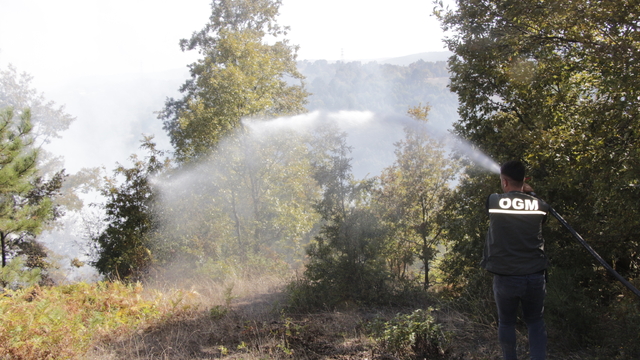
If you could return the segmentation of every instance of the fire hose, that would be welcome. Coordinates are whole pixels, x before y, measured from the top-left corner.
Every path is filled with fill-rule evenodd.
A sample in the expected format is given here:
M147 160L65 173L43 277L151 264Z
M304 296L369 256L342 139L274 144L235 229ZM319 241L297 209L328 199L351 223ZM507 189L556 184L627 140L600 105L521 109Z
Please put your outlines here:
M556 212L551 206L548 211L560 222L589 253L613 276L630 290L637 296L640 298L640 291L632 284L623 277L608 264L571 226L565 221L563 217Z

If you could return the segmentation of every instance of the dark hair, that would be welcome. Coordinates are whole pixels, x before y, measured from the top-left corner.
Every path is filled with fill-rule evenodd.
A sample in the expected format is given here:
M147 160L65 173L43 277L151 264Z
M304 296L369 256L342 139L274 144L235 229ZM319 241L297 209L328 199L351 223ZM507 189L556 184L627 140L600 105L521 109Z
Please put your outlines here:
M501 174L506 176L517 182L521 182L524 181L525 173L525 166L521 161L513 160L505 163L501 166L500 171Z

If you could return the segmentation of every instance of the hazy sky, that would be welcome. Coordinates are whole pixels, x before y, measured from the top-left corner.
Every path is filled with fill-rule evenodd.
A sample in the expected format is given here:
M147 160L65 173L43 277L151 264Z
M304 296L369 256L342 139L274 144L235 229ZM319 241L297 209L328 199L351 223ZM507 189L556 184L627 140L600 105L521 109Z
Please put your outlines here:
M35 77L34 83L40 88L46 88L70 78L92 74L107 75L121 73L153 72L183 67L197 58L196 52L182 53L177 42L203 27L210 13L210 0L115 0L107 1L85 0L0 0L0 65L12 64ZM430 51L443 51L442 34L437 21L431 14L433 4L431 0L396 0L392 2L364 0L283 0L279 22L292 28L288 37L292 43L300 45L299 59L357 60L395 57Z
M165 70L184 69L200 56L195 52L181 53L178 42L203 28L211 12L209 0L0 0L0 69L5 69L8 63L33 76L32 85L48 99L66 107L66 111L77 119L61 138L49 145L52 152L65 157L67 171L73 173L84 167L106 166L110 170L117 161L128 166L127 156L137 151L141 134L155 134L159 145L165 149L169 147L167 137L153 113L161 109L167 96L173 96L184 79L181 71L159 74ZM424 52L443 51L442 35L437 21L431 14L433 0L397 0L393 1L361 0L283 0L279 22L292 28L288 36L292 44L300 45L299 59L362 60L398 57ZM74 237L69 234L57 237L53 234L49 243L59 252L74 257L82 253L68 242Z
M166 96L176 96L177 89L184 79L174 79L169 85L157 72L184 68L200 57L196 51L182 53L177 42L204 27L211 13L210 0L0 0L0 68L5 68L8 63L33 76L32 85L48 99L66 107L66 111L77 118L61 140L56 140L49 146L53 152L65 157L67 169L72 172L84 167L111 166L117 162L125 163L129 154L137 151L141 134L154 134L162 148L171 148L161 123L152 112L161 110ZM392 2L364 0L283 0L278 23L292 27L287 37L292 43L300 46L299 59L366 60L397 57L424 52L443 51L442 34L437 19L431 15L433 7L432 0L396 0ZM131 79L140 79L134 87Z

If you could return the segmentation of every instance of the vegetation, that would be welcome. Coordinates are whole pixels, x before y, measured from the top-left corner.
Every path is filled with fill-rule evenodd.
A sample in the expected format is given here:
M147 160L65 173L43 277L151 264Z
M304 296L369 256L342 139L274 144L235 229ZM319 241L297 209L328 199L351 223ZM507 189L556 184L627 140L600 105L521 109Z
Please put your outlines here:
M164 109L160 114L175 150L176 159L181 163L208 154L226 135L241 127L240 119L247 117L268 117L297 114L303 112L306 93L301 82L302 76L297 70L295 60L297 47L289 44L285 38L269 45L264 38L268 36L279 39L286 34L286 29L277 24L276 19L281 0L213 0L212 5L212 15L202 31L193 34L190 40L182 39L180 45L183 51L196 49L205 57L190 66L191 78L179 90L186 95L181 99L168 99ZM298 81L298 85L288 85L287 80Z
M449 335L444 332L442 325L437 323L432 315L433 309L430 308L426 310L420 309L414 311L410 314L400 314L388 321L377 319L368 325L373 336L380 345L382 349L392 353L400 358L417 358L430 359L447 358L449 354Z
M21 113L19 121L15 116L13 108L6 108L0 114L0 161L0 192L2 200L0 207L0 245L2 253L2 267L6 266L9 259L21 254L30 255L28 266L32 268L37 267L41 268L45 267L42 258L46 256L37 247L33 242L33 238L40 233L46 224L54 220L60 214L52 200L60 188L62 183L63 173L56 174L54 178L49 181L44 181L37 173L37 151L30 147L32 141L31 132L32 128L30 111L26 110ZM2 287L10 284L1 282Z
M319 233L307 249L309 260L306 266L305 279L299 284L306 288L301 299L296 299L296 306L332 308L345 302L368 303L375 303L388 294L390 289L387 282L389 274L382 257L383 241L386 230L378 220L370 207L370 193L373 183L369 180L355 181L350 172L349 148L346 143L346 134L329 130L326 135L321 136L321 145L328 156L315 163L314 177L321 188L322 196L315 204L315 209L322 217L323 222Z
M20 95L30 78L19 79L13 67L0 73L0 106L13 105L0 114L0 236L2 251L0 314L0 358L283 358L491 358L497 356L496 318L489 275L478 267L487 226L483 207L487 194L500 191L496 177L480 170L461 154L448 152L443 141L424 132L425 124L449 117L457 96L460 106L454 132L496 160L522 159L528 164L536 192L567 218L617 271L640 286L640 223L639 80L637 10L631 2L509 1L497 0L459 1L455 10L435 9L445 29L453 31L447 43L454 55L447 64L418 62L407 67L358 63L296 62L296 48L283 39L287 29L276 22L281 0L214 0L209 22L189 39L180 41L183 50L198 50L204 58L191 65L191 78L181 87L182 99L168 99L160 115L175 151L171 168L148 136L143 141L148 157L132 157L133 167L118 166L102 188L105 214L92 236L95 253L93 265L112 282L46 286L47 251L34 239L44 228L62 213L57 199L66 176L62 171L45 172L33 142L66 127L72 118L29 90L21 101ZM551 218L544 232L552 264L546 305L552 359L637 358L640 351L640 308L636 299L612 279ZM378 176L361 179L354 177L348 136L326 117L309 132L286 130L271 132L263 119L313 110L346 110L409 113L403 138L395 144L395 161ZM172 288L191 288L168 296L142 288L162 287L159 279L173 279ZM24 104L49 112L31 116ZM443 91L449 71L454 94ZM271 288L257 290L272 278L279 279ZM304 75L309 79L310 102L304 84Z
M91 284L81 283L51 287L29 287L14 291L6 291L0 299L0 320L3 325L0 329L0 357L15 359L81 359L97 341L106 341L160 323L178 315L191 311L191 306L184 300L190 293L179 293L170 298L158 293L145 298L141 284L127 285L117 282L103 282Z
M562 214L618 272L627 278L637 279L639 274L638 209L639 155L637 145L639 124L638 107L640 86L636 75L640 69L637 6L627 1L593 2L552 1L548 2L526 1L516 3L496 0L470 2L458 1L456 10L439 12L443 28L454 31L447 43L454 56L450 59L451 89L458 94L460 120L455 126L455 132L471 142L498 161L521 159L528 163L536 192ZM638 313L637 301L606 274L557 223L551 221L546 236L546 250L551 258L548 311L552 326L562 327L575 346L603 346L612 338L620 338L619 349L611 355L637 353L637 328L614 315L622 309L631 316ZM478 212L487 193L499 190L493 177L469 173L457 189L457 198L453 203L458 219L451 228L457 232L445 271L451 286L479 288L469 283L483 280L474 264L487 222L478 221ZM620 330L602 335L604 328Z
M151 177L168 168L168 160L162 160L163 153L157 150L150 137L146 137L141 145L150 153L145 159L138 159L134 154L131 159L134 163L132 168L126 168L120 164L114 171L114 177L106 179L102 194L107 199L104 206L105 216L103 221L104 227L91 236L95 244L93 266L102 274L111 279L121 279L129 281L133 281L141 279L152 262L153 256L150 250L152 238L159 225L158 215L155 206L157 198L157 191L150 185ZM123 179L122 184L117 180L120 175Z
M46 101L43 94L39 94L31 85L32 77L25 73L19 74L14 66L10 65L5 69L0 69L0 143L2 147L0 165L0 196L3 200L0 211L0 237L1 241L3 274L0 285L12 288L37 281L43 284L52 282L51 271L57 266L54 259L49 258L49 251L37 238L41 232L52 229L56 224L58 219L68 210L79 210L83 204L77 193L90 187L94 176L92 170L83 170L78 174L68 175L62 166L61 159L52 155L42 148L42 144L47 144L51 139L60 137L60 132L65 131L75 119L65 112L64 106L57 106L53 101Z
M380 177L381 186L376 195L376 203L391 231L386 245L388 249L387 261L397 278L404 279L411 275L409 269L416 257L422 261L424 272L423 288L427 290L430 285L429 277L430 267L437 254L437 245L445 244L447 233L445 229L446 218L450 216L445 210L445 205L450 196L452 189L451 183L457 174L458 167L447 154L443 139L438 139L426 132L424 128L417 127L416 129L405 128L405 139L396 144L396 162L382 173ZM426 122L430 108L426 106L411 108L408 113L416 120Z

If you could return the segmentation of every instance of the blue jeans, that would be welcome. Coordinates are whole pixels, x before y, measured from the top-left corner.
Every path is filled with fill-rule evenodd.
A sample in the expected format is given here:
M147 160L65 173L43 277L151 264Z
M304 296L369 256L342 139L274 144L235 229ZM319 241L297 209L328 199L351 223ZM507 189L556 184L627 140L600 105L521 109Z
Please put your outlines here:
M522 304L523 317L528 329L530 356L532 360L542 360L546 359L547 334L543 318L544 306L544 300L546 293L545 275L541 273L527 275L513 276L494 275L493 284L494 297L497 305L499 320L498 334L503 353L503 359L508 360L516 360L516 323L518 306Z

